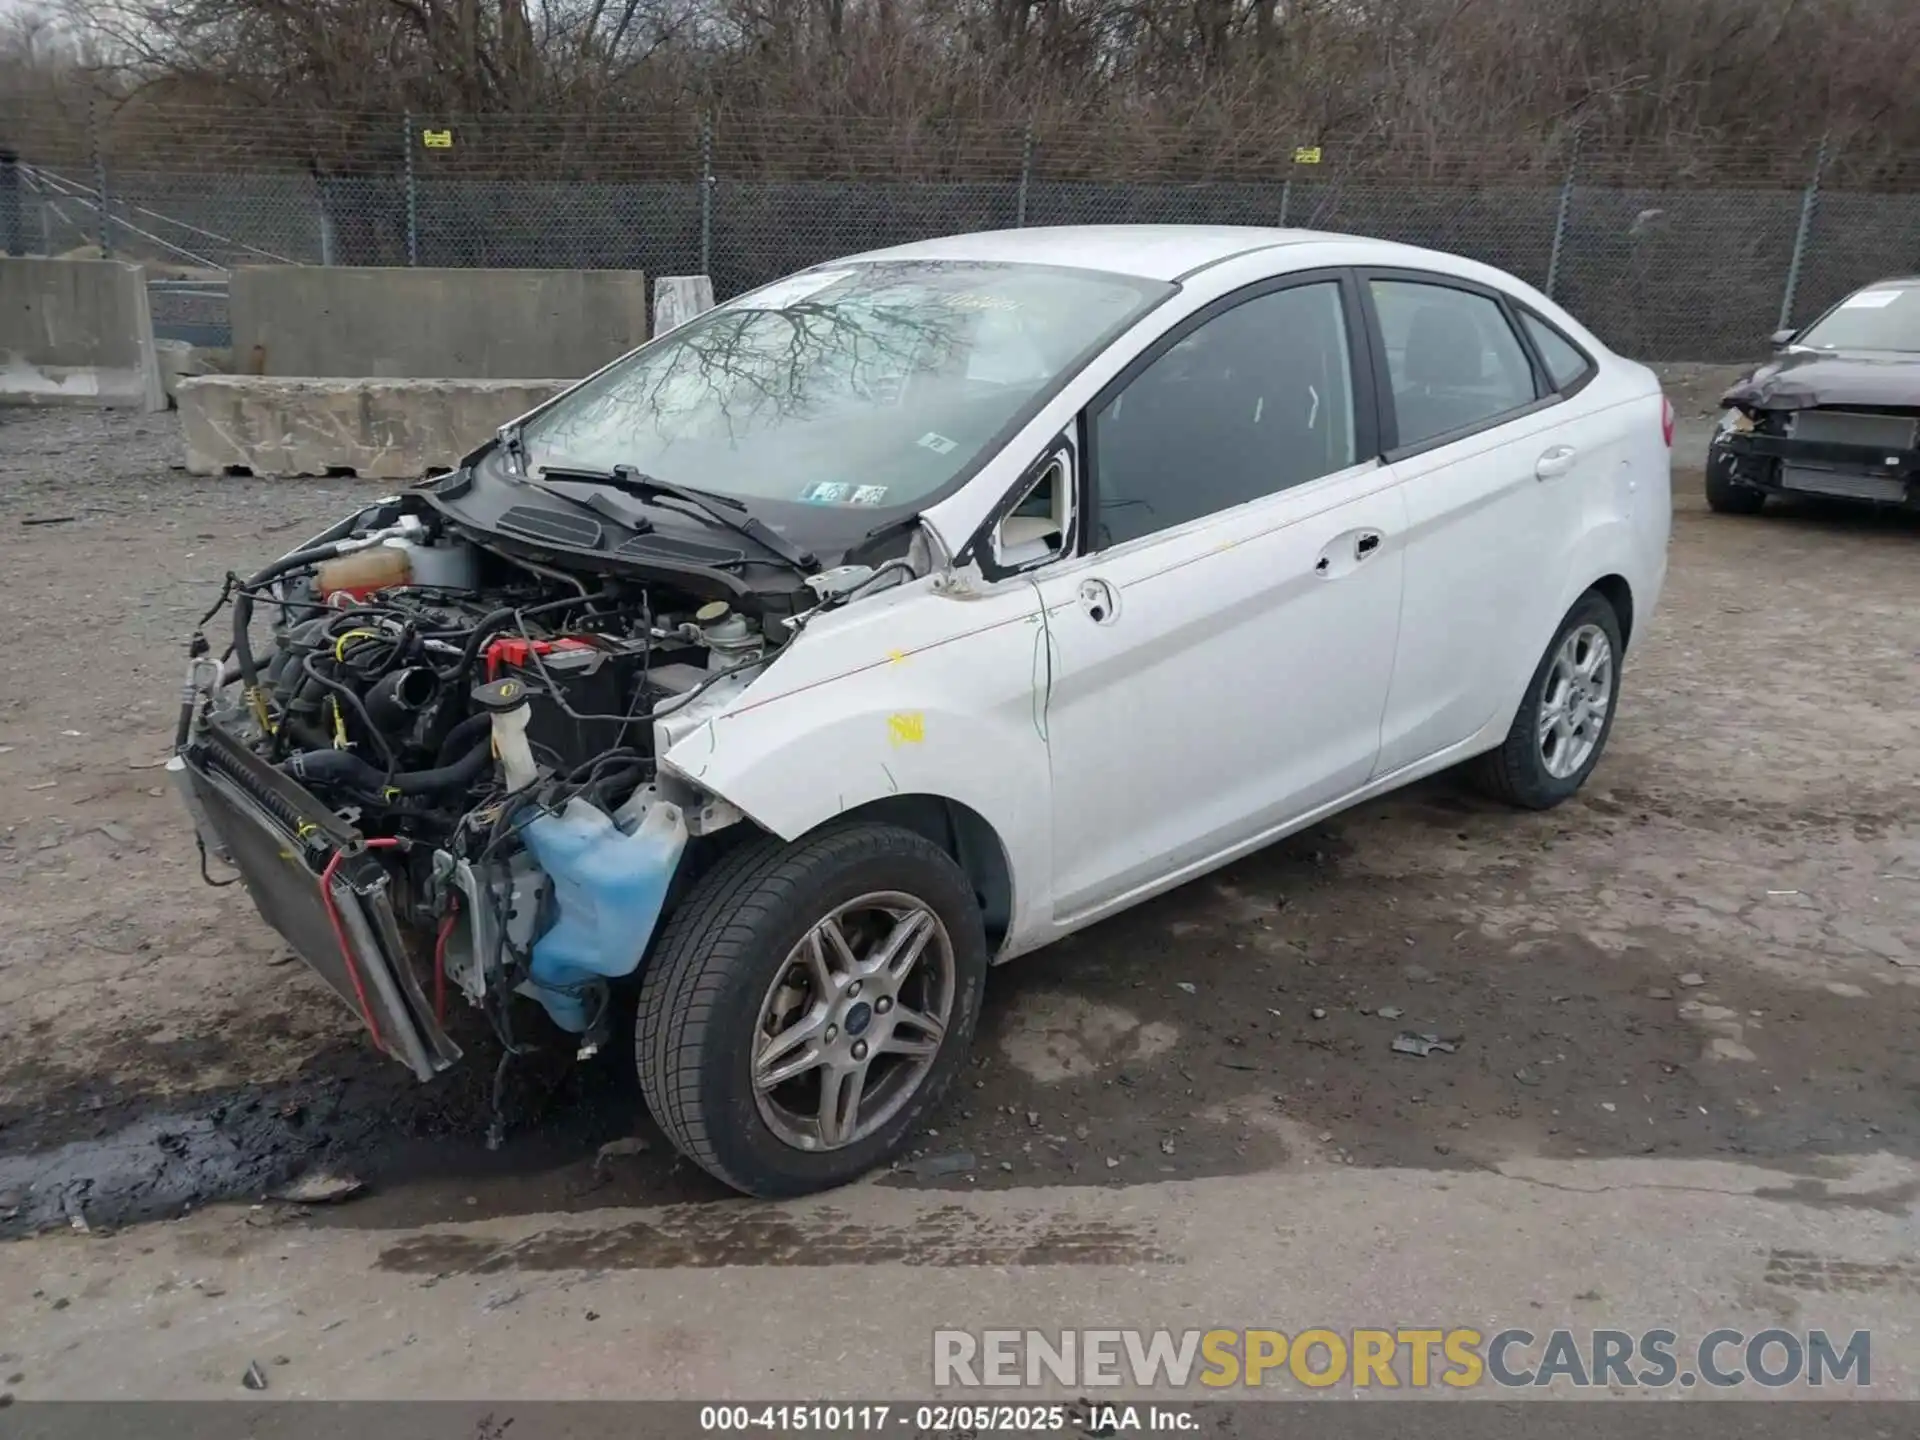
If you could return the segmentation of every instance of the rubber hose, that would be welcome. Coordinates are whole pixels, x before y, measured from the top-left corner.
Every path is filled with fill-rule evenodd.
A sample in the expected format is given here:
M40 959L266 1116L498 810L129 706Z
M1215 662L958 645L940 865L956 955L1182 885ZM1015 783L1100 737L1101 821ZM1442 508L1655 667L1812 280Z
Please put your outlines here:
M448 733L441 743L436 759L436 766L445 766L453 762L453 757L464 755L469 747L482 738L490 738L492 721L491 716L483 712L469 717L455 725Z
M475 626L464 645L458 667L448 672L455 680L468 673L477 659L481 649L492 635L514 621L517 612L516 607L504 607L488 614Z
M259 689L259 675L248 632L253 612L253 589L266 584L289 571L333 557L338 551L338 541L331 541L286 555L250 577L235 593L233 603L233 657L238 665L239 677L249 692Z
M382 770L345 751L330 749L309 750L290 757L281 768L296 780L345 785L369 794L379 795L385 786L403 795L434 794L472 784L492 760L490 741L475 746L457 762L427 770L395 773L389 780Z
M631 791L647 778L648 768L645 763L637 763L612 769L583 786L581 794L604 810L614 809L614 797L622 791Z
M330 743L329 738L321 728L293 715L289 715L283 718L280 729L286 737L309 749L326 749Z
M411 725L422 709L438 695L440 677L429 668L417 666L391 670L372 685L363 696L365 707L374 724L390 734L402 732Z

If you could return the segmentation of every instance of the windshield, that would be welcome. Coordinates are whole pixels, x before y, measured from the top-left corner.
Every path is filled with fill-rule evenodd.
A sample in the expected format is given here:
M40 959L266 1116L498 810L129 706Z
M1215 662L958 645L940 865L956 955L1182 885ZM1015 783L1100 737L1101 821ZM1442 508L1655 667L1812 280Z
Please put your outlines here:
M1820 349L1920 352L1920 285L1872 286L1855 293L1793 340L1796 345Z
M721 495L839 506L890 507L919 504L967 472L1110 337L1174 288L1161 282L1046 266L945 262L882 262L816 270L789 277L698 318L599 375L528 422L521 437L530 474L551 466L607 470L622 464L654 478Z

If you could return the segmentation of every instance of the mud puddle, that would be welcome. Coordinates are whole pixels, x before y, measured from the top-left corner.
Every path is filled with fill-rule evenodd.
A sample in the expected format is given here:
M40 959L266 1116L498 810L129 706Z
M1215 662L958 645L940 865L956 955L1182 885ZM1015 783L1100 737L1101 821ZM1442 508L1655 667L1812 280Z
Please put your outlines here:
M510 1070L504 1091L505 1137L497 1149L488 1146L494 1053L483 1038L466 1037L468 1061L426 1086L351 1038L326 1049L291 1083L166 1098L91 1094L70 1079L42 1107L0 1114L0 1238L72 1223L105 1229L160 1218L221 1201L274 1201L312 1219L349 1207L275 1198L301 1179L321 1174L351 1178L355 1223L380 1224L570 1209L607 1180L601 1147L647 1126L635 1086L611 1068L526 1064ZM699 1197L672 1177L630 1204ZM646 1144L653 1154L666 1155L665 1142Z

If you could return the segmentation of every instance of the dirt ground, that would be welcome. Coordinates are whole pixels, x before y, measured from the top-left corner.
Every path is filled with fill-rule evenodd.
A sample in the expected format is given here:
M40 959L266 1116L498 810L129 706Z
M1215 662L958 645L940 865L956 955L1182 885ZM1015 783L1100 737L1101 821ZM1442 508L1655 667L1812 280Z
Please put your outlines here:
M1878 1152L1920 1159L1920 821L1916 804L1920 524L1911 519L1809 510L1742 521L1707 514L1692 473L1679 480L1669 588L1660 614L1634 641L1610 751L1582 796L1544 816L1495 809L1443 778L1357 810L994 975L970 1082L918 1143L922 1157L971 1156L933 1177L909 1163L885 1183L905 1188L1132 1187L1317 1164L1471 1171L1530 1156L1748 1159L1814 1178L1829 1158ZM186 819L158 767L168 749L186 637L228 567L246 569L286 549L368 492L352 483L192 479L179 470L172 418L0 410L0 562L13 681L0 702L0 1234L76 1222L99 1228L250 1197L323 1162L366 1180L364 1197L298 1223L392 1230L457 1219L718 1200L720 1189L675 1159L645 1119L624 1064L523 1072L510 1090L507 1144L484 1147L492 1051L426 1088L369 1053L346 1014L255 916L242 891L202 885ZM1413 1059L1389 1048L1401 1031L1442 1036L1458 1049ZM638 1133L646 1151L595 1161L603 1143Z

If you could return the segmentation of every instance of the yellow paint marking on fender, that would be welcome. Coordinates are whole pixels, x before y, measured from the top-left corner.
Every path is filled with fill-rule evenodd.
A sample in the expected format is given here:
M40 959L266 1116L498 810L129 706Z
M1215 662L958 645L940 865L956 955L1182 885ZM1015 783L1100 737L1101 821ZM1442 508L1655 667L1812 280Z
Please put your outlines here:
M904 712L891 715L888 721L889 739L894 746L923 743L925 738L924 715L920 712Z

